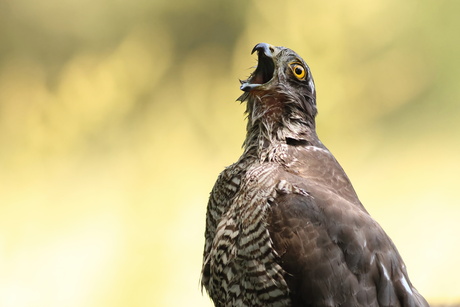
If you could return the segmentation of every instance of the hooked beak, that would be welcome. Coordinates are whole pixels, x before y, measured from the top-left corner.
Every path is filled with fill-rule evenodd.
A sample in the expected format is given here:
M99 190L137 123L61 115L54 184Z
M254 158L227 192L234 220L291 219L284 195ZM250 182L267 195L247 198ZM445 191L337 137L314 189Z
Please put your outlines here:
M249 92L254 89L258 88L264 84L268 82L273 78L275 69L275 65L273 57L273 53L275 49L275 47L266 43L258 43L253 49L251 53L252 55L256 50L258 53L258 65L255 71L251 75L248 80L242 82L240 89L246 92Z

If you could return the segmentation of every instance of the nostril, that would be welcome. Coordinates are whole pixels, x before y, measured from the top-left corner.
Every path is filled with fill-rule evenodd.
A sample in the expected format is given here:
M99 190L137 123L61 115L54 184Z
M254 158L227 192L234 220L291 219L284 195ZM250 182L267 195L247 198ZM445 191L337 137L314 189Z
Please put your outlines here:
M253 49L251 53L252 54L256 51L260 52L259 53L263 52L266 56L272 56L273 51L274 53L274 48L272 45L265 43L258 43Z

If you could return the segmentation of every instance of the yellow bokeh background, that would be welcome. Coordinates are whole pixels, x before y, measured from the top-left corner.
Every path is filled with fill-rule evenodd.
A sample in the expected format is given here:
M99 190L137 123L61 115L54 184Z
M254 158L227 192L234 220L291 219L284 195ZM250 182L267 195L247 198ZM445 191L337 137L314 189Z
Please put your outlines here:
M412 282L430 302L452 304L460 301L460 221L458 198L460 163L460 89L458 82L460 73L459 2L451 0L433 1L360 0L346 1L175 1L1 0L0 5L0 307L49 306L212 306L206 294L202 295L199 287L207 198L219 171L239 158L245 131L244 106L234 101L240 95L238 78L247 78L257 60L249 52L256 43L263 42L290 47L304 57L313 72L318 93L318 134L346 170L365 206L391 236L405 260Z

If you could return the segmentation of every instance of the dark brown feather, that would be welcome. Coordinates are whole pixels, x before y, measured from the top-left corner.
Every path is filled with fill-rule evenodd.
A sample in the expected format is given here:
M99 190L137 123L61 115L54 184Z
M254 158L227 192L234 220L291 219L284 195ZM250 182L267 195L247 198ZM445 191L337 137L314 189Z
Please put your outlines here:
M208 205L203 263L202 282L216 306L428 306L427 302L411 284L403 261L393 243L380 226L368 213L359 200L347 176L337 161L317 137L315 129L316 103L316 92L309 68L301 58L290 49L258 43L255 48L259 56L259 65L249 79L242 82L242 89L247 92L240 98L247 101L248 122L244 153L240 159L221 173L211 193ZM289 65L302 66L306 74L294 76L303 69L294 71Z

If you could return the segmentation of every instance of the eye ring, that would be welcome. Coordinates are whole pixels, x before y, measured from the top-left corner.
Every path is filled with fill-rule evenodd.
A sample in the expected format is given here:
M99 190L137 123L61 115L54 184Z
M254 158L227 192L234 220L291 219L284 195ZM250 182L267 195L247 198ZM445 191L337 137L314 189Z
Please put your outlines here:
M306 70L302 65L297 63L294 63L290 65L290 67L295 77L300 80L304 80L306 76Z

